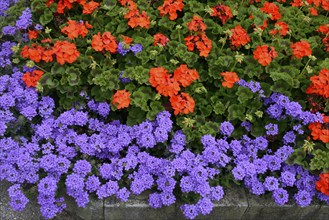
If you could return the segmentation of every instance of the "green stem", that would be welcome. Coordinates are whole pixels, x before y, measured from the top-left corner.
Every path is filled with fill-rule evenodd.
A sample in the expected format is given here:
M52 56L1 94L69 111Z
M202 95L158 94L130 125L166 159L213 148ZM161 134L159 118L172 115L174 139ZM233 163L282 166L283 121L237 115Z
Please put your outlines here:
M225 40L226 41L222 43L222 46L220 50L222 51L226 43L227 37L227 36L226 34Z
M263 44L263 42L262 37L263 36L259 35L259 39L262 46Z
M178 29L178 34L179 42L181 42L180 29Z
M311 58L309 58L303 69L300 73L299 77L300 79L303 75L303 73L311 60Z
M234 64L230 70L230 72L232 72L238 62L236 60Z
M45 72L48 72L46 70L39 66L35 64L34 64L37 68Z

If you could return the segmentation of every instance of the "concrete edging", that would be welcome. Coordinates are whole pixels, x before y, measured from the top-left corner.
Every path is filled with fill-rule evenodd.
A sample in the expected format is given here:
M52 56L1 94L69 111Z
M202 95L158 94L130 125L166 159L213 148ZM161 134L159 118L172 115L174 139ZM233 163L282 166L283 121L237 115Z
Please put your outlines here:
M225 195L223 199L214 204L214 208L210 215L204 216L200 216L196 219L205 220L233 220L237 219L242 220L266 219L273 220L295 220L299 219L312 220L324 220L328 219L329 211L329 206L313 203L309 206L303 208L299 207L292 203L282 206L276 205L269 195L256 196L246 192L243 188L235 186L230 189L224 189ZM133 196L124 204L115 198L111 198L103 200L96 200L90 203L87 208L78 208L73 198L66 197L67 207L67 211L57 216L54 220L148 220L162 220L185 219L179 208L180 204L175 204L171 206L158 209L151 209L147 201L148 195L148 191L138 196ZM14 212L9 205L9 199L7 193L10 183L1 181L0 184L0 220L43 220L36 199L30 201L27 208L22 212Z
M223 199L217 203L215 203L213 211L208 216L200 216L196 219L205 220L233 220L238 219L244 220L267 219L271 220L284 219L289 220L302 219L323 220L328 219L329 210L329 206L324 206L314 203L306 207L299 207L292 203L282 206L277 206L270 196L263 195L261 196L257 196L246 193L244 189L235 186L230 189L225 189L225 195ZM73 206L72 205L68 211L84 220L157 220L185 219L182 213L179 209L180 204L177 204L159 209L151 209L147 202L147 195L146 193L139 196L132 197L125 203L123 203L114 198L104 200L102 205L96 207L93 205L88 209L84 210Z

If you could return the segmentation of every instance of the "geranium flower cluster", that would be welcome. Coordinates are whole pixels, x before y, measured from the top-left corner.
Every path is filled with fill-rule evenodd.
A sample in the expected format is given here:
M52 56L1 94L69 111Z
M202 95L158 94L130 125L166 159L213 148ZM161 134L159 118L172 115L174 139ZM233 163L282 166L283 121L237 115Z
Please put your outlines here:
M237 74L234 72L223 72L219 74L224 77L224 82L223 80L222 85L223 87L232 88L235 83L238 82L239 82L239 78Z
M74 5L74 3L78 4L83 7L83 9L82 13L85 14L89 14L93 13L94 10L98 8L100 4L99 3L92 0L87 2L87 0L48 0L46 4L49 8L53 3L57 3L57 13L62 14L65 12L65 9L72 9Z
M266 66L270 64L273 60L273 59L277 57L278 55L276 52L274 47L270 47L267 45L260 45L262 46L257 46L253 53L254 55L254 59L258 61L262 66Z
M328 196L329 196L329 173L323 173L321 174L320 175L320 181L319 179L316 183L316 189L320 191L324 194Z
M117 42L116 41L116 37L115 37L109 32L105 32L101 34L99 31L96 35L94 35L91 43L92 47L95 51L102 52L107 51L114 54L115 53L117 52L118 46Z
M78 22L74 20L69 20L67 23L68 25L61 29L61 32L66 35L70 39L78 38L79 36L84 37L88 34L88 29L91 29L92 27L93 26L89 24L88 21L86 23L83 21Z
M165 16L165 15L169 14L169 18L170 20L174 20L177 19L177 11L182 11L184 6L183 0L164 0L164 1L163 5L159 6L158 9L160 13L161 16Z
M230 39L232 45L236 47L244 46L245 45L250 42L250 37L249 37L247 32L241 25L237 25L235 28L230 30L231 34Z
M56 60L59 64L63 65L66 63L71 63L75 62L80 55L79 51L77 49L75 44L67 41L56 41L52 47L45 46L45 47L39 46L41 45L32 44L32 48L26 45L24 46L21 52L21 56L24 58L29 59L33 61L39 63L37 62L43 61L48 63L53 61L53 56L55 56Z
M199 79L199 75L197 71L193 69L189 69L186 64L182 64L175 70L173 76L169 75L167 70L162 67L152 68L150 70L150 74L149 81L153 87L155 87L159 94L170 97L169 101L170 101L171 105L174 110L174 114L176 115L180 113L187 114L194 111L195 103L192 97L190 97L188 93L184 92L178 93L180 90L180 86L185 87L189 86L195 80Z
M229 6L219 3L218 5L211 8L212 10L211 16L216 17L221 20L222 24L224 25L227 21L233 17L233 16L232 12Z
M22 78L22 79L28 88L29 87L35 87L40 79L44 73L43 71L39 70L34 70L30 72L25 72Z
M322 42L326 48L326 51L329 52L329 33L328 35L329 31L329 24L325 24L327 25L321 25L318 29L317 31L321 33L322 35Z
M312 50L310 44L306 41L302 41L294 43L291 46L292 52L296 58L300 59L305 56L310 56L312 54Z
M193 19L187 24L188 28L188 30L195 32L195 33L196 34L187 36L184 40L185 40L185 44L187 47L189 51L194 51L195 48L199 50L200 54L199 55L204 57L208 56L212 48L212 42L207 36L205 32L205 31L207 27L204 23L201 17L197 16L193 16Z
M319 72L319 75L315 75L310 77L311 83L311 85L306 89L306 93L309 94L313 94L321 96L325 98L329 98L329 70L325 68Z
M150 26L150 18L146 13L144 10L141 14L139 11L136 3L132 0L119 0L119 2L122 6L126 7L129 11L125 14L124 18L127 19L128 19L128 24L131 28L135 28L139 26L142 28L144 28L148 29Z

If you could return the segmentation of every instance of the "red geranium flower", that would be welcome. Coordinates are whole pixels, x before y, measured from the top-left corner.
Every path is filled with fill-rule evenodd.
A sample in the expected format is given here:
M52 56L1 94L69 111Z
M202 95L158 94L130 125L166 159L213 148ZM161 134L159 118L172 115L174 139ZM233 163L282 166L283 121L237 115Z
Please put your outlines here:
M263 11L268 14L271 15L271 20L279 20L281 18L281 14L279 12L279 8L276 4L267 2L265 2L263 7L259 10Z
M22 79L27 86L28 87L34 87L38 84L37 83L44 73L43 71L39 70L34 70L31 72L27 72L23 75Z
M293 54L295 55L295 57L300 59L301 58L305 56L309 56L313 53L312 52L310 45L307 41L302 41L294 43L291 46Z
M249 41L250 43L250 37L248 35L246 30L239 25L235 27L236 28L229 30L232 32L232 36L230 37L231 43L232 45L237 47L246 45Z
M240 80L238 77L238 75L234 72L222 72L220 75L224 77L224 81L222 82L222 86L228 88L232 88L234 84Z
M194 112L195 102L193 98L191 97L190 97L188 93L182 92L181 94L173 96L171 96L169 100L173 109L174 109L174 114L177 115L180 113L185 114L192 113Z
M262 46L257 46L255 51L253 52L254 56L254 59L258 61L262 66L266 66L270 64L274 58L278 56L274 48L275 47L270 47L270 49L268 45L260 45Z
M169 39L164 35L160 33L158 33L153 36L154 38L154 46L157 46L159 44L163 46L166 46L167 42L169 42Z
M129 106L131 101L130 97L130 93L128 91L124 90L119 90L113 95L112 100L112 102L115 106L116 104L117 109L120 109L125 108Z

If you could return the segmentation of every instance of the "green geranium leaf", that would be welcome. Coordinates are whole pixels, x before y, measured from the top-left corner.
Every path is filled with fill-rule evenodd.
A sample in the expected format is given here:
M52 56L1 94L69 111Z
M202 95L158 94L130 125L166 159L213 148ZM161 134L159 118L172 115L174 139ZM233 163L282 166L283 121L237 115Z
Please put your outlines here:
M229 115L228 114L228 119L231 120L237 119L244 120L245 115L244 117L245 108L241 105L236 104L232 104L228 109Z
M39 20L41 25L45 26L46 25L50 22L52 21L53 17L53 13L50 9L46 8L46 10L45 8L42 15L41 15Z
M243 87L239 87L237 92L236 93L236 94L238 97L239 102L243 103L253 98L253 94L251 90L249 88Z

